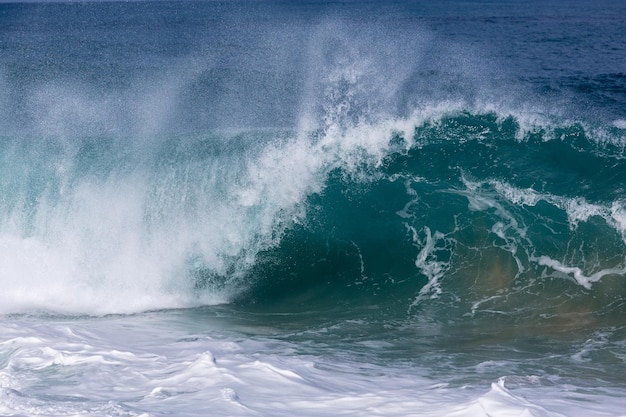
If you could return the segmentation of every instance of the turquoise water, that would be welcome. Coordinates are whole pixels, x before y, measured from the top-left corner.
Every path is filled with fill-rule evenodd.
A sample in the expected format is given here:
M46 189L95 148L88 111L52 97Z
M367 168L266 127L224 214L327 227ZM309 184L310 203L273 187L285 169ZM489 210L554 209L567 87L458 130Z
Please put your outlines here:
M626 273L626 54L622 40L626 24L624 6L610 2L456 2L429 4L422 2L141 2L0 3L0 412L7 415L293 415L479 415L618 416L624 412Z

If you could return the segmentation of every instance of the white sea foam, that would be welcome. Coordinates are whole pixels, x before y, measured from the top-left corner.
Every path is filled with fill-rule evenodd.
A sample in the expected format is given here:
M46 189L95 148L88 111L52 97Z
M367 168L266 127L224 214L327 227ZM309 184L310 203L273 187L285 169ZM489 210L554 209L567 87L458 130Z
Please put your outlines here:
M616 201L612 203L610 210L611 215L611 219L613 223L615 228L621 233L622 239L626 242L626 201Z
M539 265L547 266L557 271L573 277L577 283L586 288L591 289L592 284L600 280L605 276L610 275L622 275L626 274L626 266L619 268L609 268L600 270L590 275L586 275L580 267L570 266L565 265L562 263L547 256L540 256L537 260Z
M582 391L571 385L542 384L543 377L503 377L496 381L455 387L426 376L427 371L418 367L384 366L314 355L291 355L289 343L255 337L228 336L208 323L188 323L182 318L138 315L118 318L61 320L3 319L0 332L5 337L0 344L0 412L6 415L158 416L164 415L193 416L209 414L213 416L291 416L295 413L305 416L367 415L378 416L448 416L467 417L519 415L549 417L580 415L598 417L623 415L623 389L607 389L595 393Z
M514 204L518 205L535 206L540 201L544 201L565 211L570 225L573 229L581 222L585 222L595 216L603 218L610 225L623 235L626 230L626 223L624 220L624 209L620 201L614 201L610 206L605 206L598 204L589 203L583 197L569 197L557 196L547 193L539 193L530 188L522 189L511 185L503 181L497 180L490 180L483 183L490 185L501 195ZM466 181L468 188L475 190L482 184L479 183L473 183ZM475 199L480 197L473 196L470 205Z
M626 120L624 119L617 119L613 121L613 126L614 126L619 129L626 129Z
M532 188L520 189L500 181L494 180L489 182L497 191L514 204L531 206L535 206L542 198L540 194L535 191Z
M414 245L420 249L415 261L415 266L428 278L428 282L424 285L409 307L410 310L418 305L424 300L437 298L442 292L441 281L450 266L449 262L438 260L435 252L448 244L446 237L443 233L437 231L433 234L429 227L424 227L423 233L424 239L419 238L421 234L412 226L405 224L405 226L411 234Z

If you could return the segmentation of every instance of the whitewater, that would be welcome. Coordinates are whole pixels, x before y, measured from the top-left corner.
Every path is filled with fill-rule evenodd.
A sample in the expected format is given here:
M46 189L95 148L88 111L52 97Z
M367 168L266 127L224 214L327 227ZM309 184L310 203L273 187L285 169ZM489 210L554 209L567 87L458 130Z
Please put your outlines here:
M319 2L105 1L0 3L0 414L10 416L587 416L626 416L626 48L626 7L614 2L557 2Z

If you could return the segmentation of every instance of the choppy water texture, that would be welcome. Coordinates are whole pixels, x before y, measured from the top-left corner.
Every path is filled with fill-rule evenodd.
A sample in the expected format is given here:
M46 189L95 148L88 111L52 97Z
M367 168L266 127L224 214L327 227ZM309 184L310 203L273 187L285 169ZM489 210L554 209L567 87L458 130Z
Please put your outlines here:
M0 3L0 410L4 415L266 415L486 416L491 415L574 416L621 416L626 408L626 80L626 6L610 2L446 2L434 4L423 2L142 2Z

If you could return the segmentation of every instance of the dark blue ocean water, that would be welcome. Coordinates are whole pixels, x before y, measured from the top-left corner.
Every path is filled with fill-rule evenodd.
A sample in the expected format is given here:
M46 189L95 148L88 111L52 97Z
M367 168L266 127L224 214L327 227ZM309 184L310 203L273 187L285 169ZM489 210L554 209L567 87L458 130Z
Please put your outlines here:
M527 378L539 386L625 389L626 236L626 3L617 1L456 1L229 2L207 1L0 3L0 311L10 325L13 316L42 320L98 320L109 315L158 311L177 333L184 321L193 328L228 329L227 340L267 338L290 346L289 355L333 358L329 369L345 360L411 370L462 389L507 378ZM6 350L5 375L21 377L10 364L15 351ZM8 406L1 403L12 414L35 412ZM569 402L560 410L569 416L574 408Z

